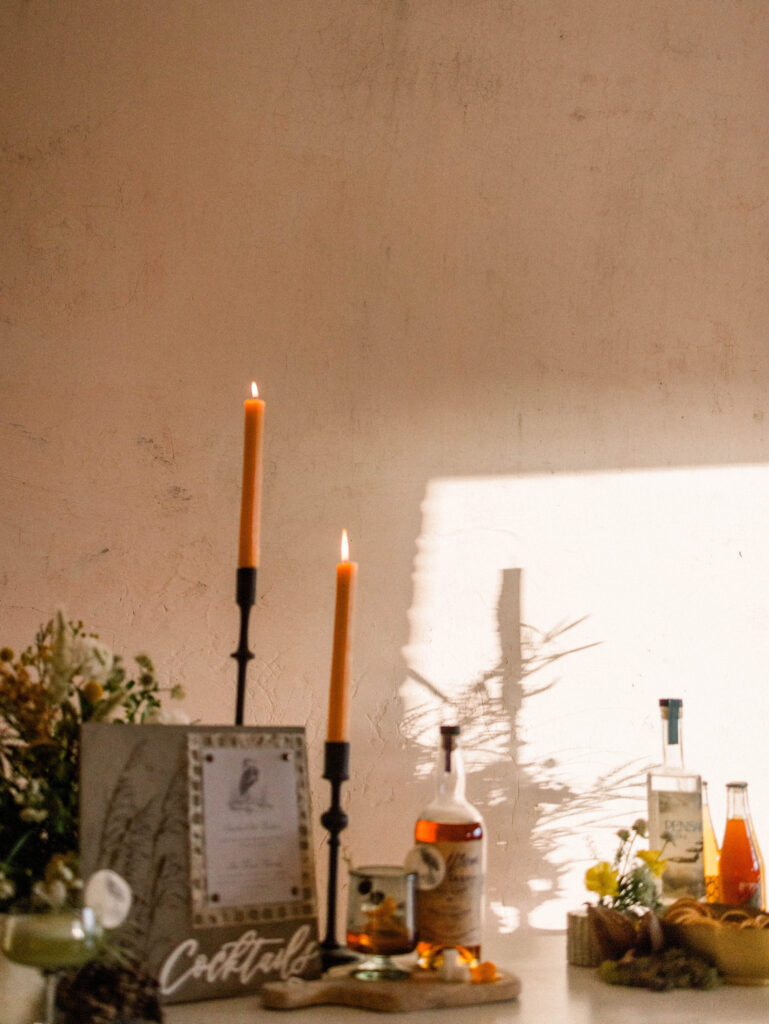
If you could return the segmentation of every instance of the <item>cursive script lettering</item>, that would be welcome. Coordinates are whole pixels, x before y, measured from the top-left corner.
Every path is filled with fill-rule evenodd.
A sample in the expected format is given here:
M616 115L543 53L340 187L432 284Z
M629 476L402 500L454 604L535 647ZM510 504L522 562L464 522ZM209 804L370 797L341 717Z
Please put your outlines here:
M448 856L446 860L447 875L455 878L459 878L468 876L472 877L480 873L481 860L480 856L457 851L453 851Z
M258 974L276 974L283 980L303 974L317 955L317 942L310 938L310 925L302 924L289 939L260 937L255 929L246 931L236 939L225 943L210 956L202 953L197 939L189 938L180 943L165 960L159 974L160 989L164 996L176 992L191 980L201 980L211 985L235 977L245 986Z

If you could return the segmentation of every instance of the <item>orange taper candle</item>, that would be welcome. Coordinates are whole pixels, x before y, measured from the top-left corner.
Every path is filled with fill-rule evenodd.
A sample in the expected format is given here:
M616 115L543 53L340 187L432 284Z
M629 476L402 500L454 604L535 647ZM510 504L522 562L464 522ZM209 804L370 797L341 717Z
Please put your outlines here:
M245 415L243 473L239 544L238 567L258 567L260 546L260 520L262 473L262 446L265 403L259 398L256 383L251 383L252 398L244 401Z
M327 742L346 742L348 738L350 670L351 662L351 633L354 585L357 572L357 563L349 561L349 546L346 529L342 531L341 560L336 566L336 598L332 661L330 683Z

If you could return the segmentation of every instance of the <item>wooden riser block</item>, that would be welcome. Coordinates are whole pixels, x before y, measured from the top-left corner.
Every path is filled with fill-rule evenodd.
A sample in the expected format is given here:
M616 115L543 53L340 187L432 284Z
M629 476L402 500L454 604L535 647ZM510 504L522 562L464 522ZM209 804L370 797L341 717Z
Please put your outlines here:
M273 1009L294 1009L312 1005L333 1004L385 1012L402 1012L507 1001L515 999L521 991L520 979L505 971L496 981L482 984L438 981L429 976L417 974L404 981L366 981L350 978L326 978L315 980L292 979L286 982L269 982L262 986L260 993L263 1006Z

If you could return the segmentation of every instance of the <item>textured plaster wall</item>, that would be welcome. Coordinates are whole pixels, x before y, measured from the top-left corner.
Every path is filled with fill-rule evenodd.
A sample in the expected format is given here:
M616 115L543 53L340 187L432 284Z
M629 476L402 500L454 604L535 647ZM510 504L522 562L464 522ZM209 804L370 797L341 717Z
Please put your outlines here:
M353 860L402 857L416 811L428 795L421 748L402 724L408 649L432 584L424 554L431 482L767 462L769 263L769 9L763 0L641 0L286 0L279 2L6 0L0 7L1 406L0 615L3 642L19 647L60 603L123 653L148 650L164 676L187 687L186 711L206 723L232 720L236 628L234 594L243 398L254 376L268 404L261 568L247 719L257 723L306 724L318 812L328 797L320 777L333 609L333 571L341 528L347 527L360 568L355 648L349 848ZM484 808L491 828L490 891L497 904L515 909L540 855L520 822L537 809L522 802L513 743L492 803ZM643 744L655 756L654 698L678 682L694 695L699 680L646 680ZM445 587L440 591L458 648L473 642L472 618ZM664 566L656 590L664 614ZM514 560L498 568L537 570ZM766 509L747 511L753 526Z

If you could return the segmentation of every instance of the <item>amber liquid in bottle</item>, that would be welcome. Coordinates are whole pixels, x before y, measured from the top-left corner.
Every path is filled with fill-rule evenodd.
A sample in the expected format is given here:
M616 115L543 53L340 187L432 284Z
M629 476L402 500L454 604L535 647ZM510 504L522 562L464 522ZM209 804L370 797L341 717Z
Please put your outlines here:
M719 871L719 864L720 852L712 822L709 804L707 783L703 780L702 787L703 841L703 852L706 895L706 901L710 903L721 903L721 891Z
M453 823L418 819L415 829L415 840L419 843L451 843L480 842L484 836L482 821ZM446 945L438 942L420 940L417 946L420 962L424 966L431 967L439 965ZM481 946L479 941L448 947L456 950L462 960L469 964L475 964L480 960Z
M415 853L422 866L418 899L419 942L417 946L420 966L430 969L439 966L446 950L456 950L459 958L472 965L480 960L485 860L484 826L480 813L464 797L464 770L457 744L458 726L444 726L441 730L442 747L437 772L437 795L419 817L415 827Z

